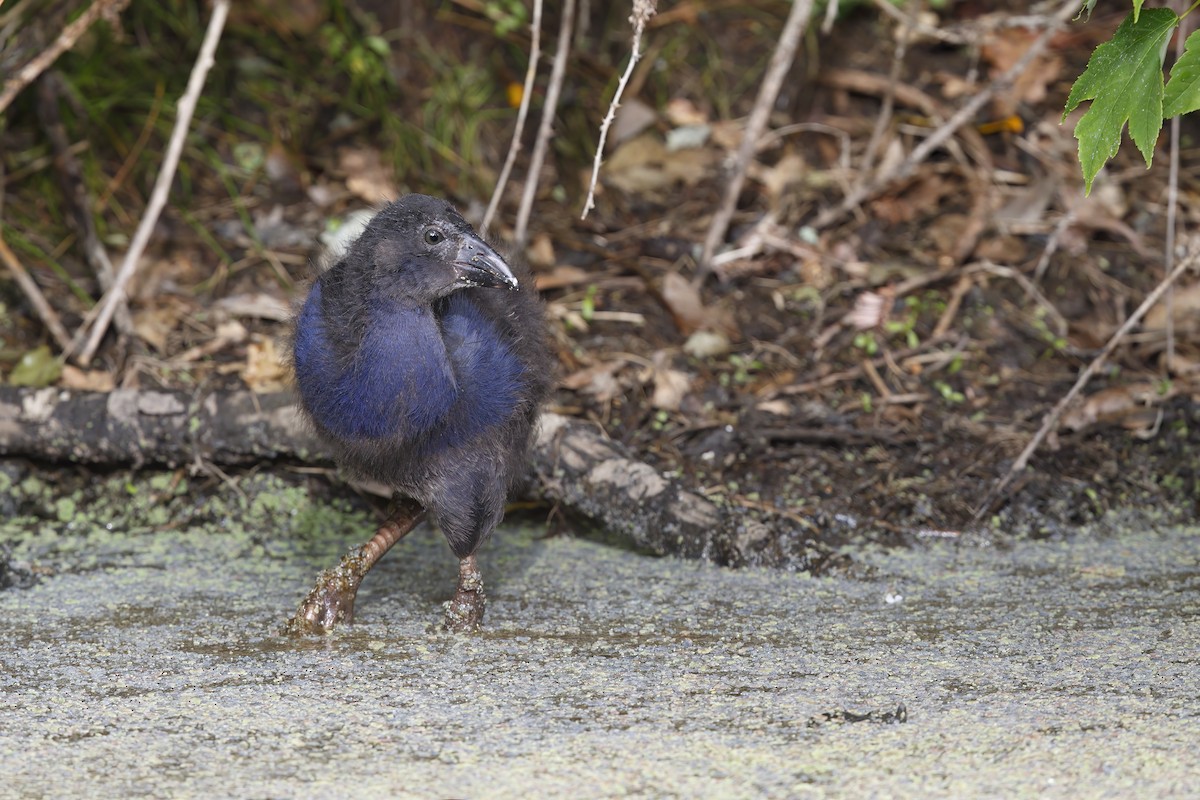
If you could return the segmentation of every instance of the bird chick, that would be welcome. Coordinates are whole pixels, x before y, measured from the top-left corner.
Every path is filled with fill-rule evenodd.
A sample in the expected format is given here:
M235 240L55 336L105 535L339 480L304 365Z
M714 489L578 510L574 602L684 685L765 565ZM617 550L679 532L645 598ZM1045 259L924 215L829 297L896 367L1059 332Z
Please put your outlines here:
M295 323L292 352L300 407L320 437L330 446L338 462L352 474L380 482L429 511L460 561L459 584L447 611L447 628L475 628L481 621L485 602L474 552L501 520L507 495L524 468L530 436L539 406L550 390L550 361L542 307L527 271L510 266L445 200L411 193L379 211L341 259L317 279ZM323 576L291 622L292 630L325 631L340 621L351 621L357 584L378 558L419 521L421 508L401 501L373 539Z

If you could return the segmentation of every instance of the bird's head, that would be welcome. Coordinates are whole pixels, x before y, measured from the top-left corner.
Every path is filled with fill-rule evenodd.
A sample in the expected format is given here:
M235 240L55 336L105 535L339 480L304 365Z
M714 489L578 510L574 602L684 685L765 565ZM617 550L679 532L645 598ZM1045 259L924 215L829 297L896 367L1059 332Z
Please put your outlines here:
M447 295L459 289L475 287L519 289L517 279L503 257L484 241L449 203L437 198L411 193L381 210L371 221L346 255L346 260L370 266L374 282L388 294L413 297L430 301Z

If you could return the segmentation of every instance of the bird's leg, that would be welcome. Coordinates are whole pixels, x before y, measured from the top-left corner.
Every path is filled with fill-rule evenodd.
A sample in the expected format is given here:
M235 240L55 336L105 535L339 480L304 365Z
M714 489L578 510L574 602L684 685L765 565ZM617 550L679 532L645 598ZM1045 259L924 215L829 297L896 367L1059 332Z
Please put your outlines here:
M455 632L471 631L478 629L481 625L486 605L483 582L477 563L475 554L472 554L460 560L458 581L454 597L445 604L445 617L443 626L445 630Z
M425 510L413 500L395 498L387 518L368 543L353 549L344 556L337 567L323 571L318 577L316 584L285 626L285 632L296 635L329 633L337 624L353 622L356 594L363 578L381 557L416 526L425 517Z

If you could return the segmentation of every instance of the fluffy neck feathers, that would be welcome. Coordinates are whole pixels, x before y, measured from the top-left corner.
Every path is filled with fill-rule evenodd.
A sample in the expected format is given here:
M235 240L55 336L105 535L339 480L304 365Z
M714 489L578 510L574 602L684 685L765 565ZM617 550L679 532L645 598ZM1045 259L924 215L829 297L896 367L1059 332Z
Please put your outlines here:
M313 420L336 436L348 439L396 439L413 444L454 445L506 420L520 405L522 368L502 334L470 299L470 290L457 292L431 306L372 295L353 297L353 286L325 287L323 279L315 285L301 313L295 345L297 380L304 405Z

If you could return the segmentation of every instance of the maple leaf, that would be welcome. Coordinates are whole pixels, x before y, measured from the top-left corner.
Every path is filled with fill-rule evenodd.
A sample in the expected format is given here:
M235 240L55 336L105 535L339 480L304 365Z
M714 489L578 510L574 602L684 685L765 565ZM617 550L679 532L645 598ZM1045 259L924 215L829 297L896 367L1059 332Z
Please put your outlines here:
M1185 43L1185 51L1172 67L1170 79L1165 87L1163 117L1168 118L1200 110L1200 31L1196 31L1189 36Z
M1111 40L1099 46L1092 55L1084 72L1073 85L1066 104L1063 119L1084 100L1092 100L1091 106L1077 123L1074 134L1079 143L1079 157L1085 180L1085 191L1089 192L1094 179L1103 165L1118 152L1122 130L1128 122L1130 136L1149 167L1158 134L1162 127L1164 86L1162 70L1167 40L1180 19L1171 9L1152 8L1141 11L1137 22L1133 12L1121 23Z

